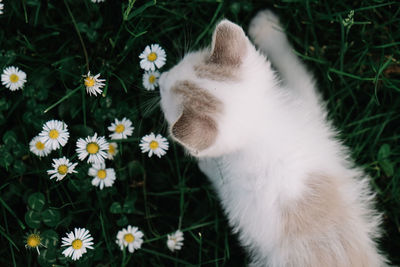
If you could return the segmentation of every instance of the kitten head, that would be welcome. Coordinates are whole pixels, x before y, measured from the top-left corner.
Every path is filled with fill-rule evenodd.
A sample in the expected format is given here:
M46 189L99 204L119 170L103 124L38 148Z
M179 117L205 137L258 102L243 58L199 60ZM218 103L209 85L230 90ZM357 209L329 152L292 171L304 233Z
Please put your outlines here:
M260 83L273 80L273 76L269 66L264 57L258 53L245 34L241 27L227 20L223 20L215 27L210 48L187 54L178 64L168 71L162 74L159 81L161 98L161 107L169 125L172 138L184 146L193 156L218 156L234 151L245 145L250 132L253 128L255 107L260 98L257 94Z

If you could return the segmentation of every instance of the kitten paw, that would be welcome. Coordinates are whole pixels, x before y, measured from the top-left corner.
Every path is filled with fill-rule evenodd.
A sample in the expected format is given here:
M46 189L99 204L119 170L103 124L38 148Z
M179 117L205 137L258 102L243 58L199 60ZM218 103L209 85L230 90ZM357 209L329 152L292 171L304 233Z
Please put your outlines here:
M248 32L251 39L253 39L254 43L262 49L268 50L269 48L274 47L280 43L285 41L285 36L284 31L279 21L279 17L274 13L270 10L267 9L259 12L252 20L250 24Z

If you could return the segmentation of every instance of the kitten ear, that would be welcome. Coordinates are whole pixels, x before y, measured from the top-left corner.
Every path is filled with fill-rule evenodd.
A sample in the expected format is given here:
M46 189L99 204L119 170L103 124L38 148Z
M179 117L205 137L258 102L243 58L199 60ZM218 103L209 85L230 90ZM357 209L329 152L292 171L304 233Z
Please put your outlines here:
M213 35L211 47L211 55L208 61L215 64L231 66L239 66L243 60L246 55L247 51L248 39L245 34L241 27L225 19L220 22L216 27Z
M216 138L217 134L217 126L215 121L209 116L200 114L195 111L191 109L185 109L180 117L176 123L172 126L171 131L173 138L184 146L190 151L201 151L211 146L214 142Z
M190 151L201 151L213 145L217 137L218 133L217 124L215 120L222 110L222 103L212 95L192 82L188 81L180 81L172 89L174 93L182 96L183 102L183 109L182 114L176 122L171 126L171 134L173 138L184 146Z

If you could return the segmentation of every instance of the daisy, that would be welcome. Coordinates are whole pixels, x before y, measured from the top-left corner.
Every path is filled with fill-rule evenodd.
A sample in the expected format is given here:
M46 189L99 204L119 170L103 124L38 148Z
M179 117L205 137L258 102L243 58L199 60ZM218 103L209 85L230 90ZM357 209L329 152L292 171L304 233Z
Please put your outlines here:
M124 247L128 247L129 252L132 253L140 248L143 242L142 236L143 237L144 236L142 232L136 227L132 227L130 224L126 229L124 228L117 233L117 238L116 242L120 247L121 251L122 249L123 251Z
M89 249L95 249L91 246L95 243L92 242L93 240L87 229L83 228L76 228L75 227L74 232L67 233L67 237L63 237L62 240L62 245L60 246L67 246L69 247L62 252L63 253L65 257L72 257L72 260L78 260L83 254L87 252L86 250Z
M184 238L183 236L183 232L179 230L177 230L177 231L171 234L168 234L167 245L168 248L173 252L176 250L181 250L183 243Z
M65 157L64 157L57 159L53 159L53 162L52 167L55 169L49 170L47 171L48 175L51 175L49 179L57 178L56 181L60 181L69 173L78 173L74 170L77 164L78 163L72 163Z
M25 246L25 248L30 249L36 249L38 254L40 255L39 246L44 246L41 242L42 238L41 240L40 232L37 232L35 229L34 231L26 235Z
M159 158L164 155L166 154L166 150L168 150L168 144L169 146L167 139L162 136L159 134L155 137L154 133L150 133L150 134L143 137L142 137L141 141L139 145L141 147L142 153L144 153L148 152L148 157L152 157L153 153L159 157Z
M103 2L106 0L90 0L94 3L98 3Z
M155 71L156 67L160 68L165 64L166 60L166 53L164 49L157 44L153 44L150 46L146 46L144 51L140 54L139 58L141 58L140 64L141 68L147 71L150 70Z
M107 158L111 160L113 160L115 155L118 153L118 147L117 143L113 142L109 143L109 148L107 152Z
M113 168L106 168L105 163L101 163L97 164L93 164L91 168L90 167L87 174L95 178L92 179L92 185L100 187L101 191L104 187L111 187L113 184L116 178L116 176L115 172Z
M110 137L110 138L115 140L116 139L126 139L127 137L132 135L132 130L133 132L134 127L130 126L132 125L132 122L128 119L124 117L121 121L115 119L115 122L111 124L108 128L109 131L114 132L108 136Z
M100 75L101 74L98 74L94 76L90 75L90 70L87 75L83 75L84 79L84 84L86 88L86 90L89 95L94 94L92 95L96 96L98 92L99 94L102 93L101 87L102 88L106 84L102 83L106 80L104 79L98 79Z
M42 141L41 143L41 139L38 135L31 140L29 144L31 152L40 157L47 156L51 151L50 147L46 146Z
M1 3L3 1L1 0L0 0L0 15L4 13L3 12L4 4Z
M26 73L18 69L18 67L10 66L3 70L3 72L1 76L1 80L3 85L13 91L20 89L24 86L24 84L26 81Z
M158 79L160 76L160 72L156 71L146 71L143 75L143 85L146 90L154 90L157 86L158 88Z
M79 138L77 142L77 148L76 150L78 154L78 158L82 161L88 156L88 158L87 162L89 163L93 163L98 164L104 162L104 161L107 156L107 152L109 148L109 144L103 136L99 137L97 137L97 133L96 132L93 136L89 136L84 139L83 138Z
M43 125L43 130L39 134L42 143L43 143L52 150L56 150L57 149L61 146L65 146L69 138L68 126L63 122L62 121L54 120L50 120Z

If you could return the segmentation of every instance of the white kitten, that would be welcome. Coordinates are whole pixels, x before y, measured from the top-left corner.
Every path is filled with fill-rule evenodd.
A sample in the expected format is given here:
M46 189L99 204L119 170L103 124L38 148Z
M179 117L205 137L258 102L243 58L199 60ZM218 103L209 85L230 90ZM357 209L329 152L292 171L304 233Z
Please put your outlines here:
M226 20L221 21L216 27L210 48L189 54L178 64L160 77L161 107L170 126L172 138L183 145L189 153L198 158L200 168L212 182L233 228L238 233L241 242L251 254L251 266L288 266L292 267L351 266L385 266L386 259L379 254L374 241L380 234L379 228L380 216L373 209L373 199L368 184L368 178L361 170L354 168L346 149L335 137L335 132L326 118L326 112L315 87L313 79L293 53L275 15L269 11L262 11L253 20L248 32L261 51L257 51L245 35L241 27ZM278 71L272 70L270 61Z

